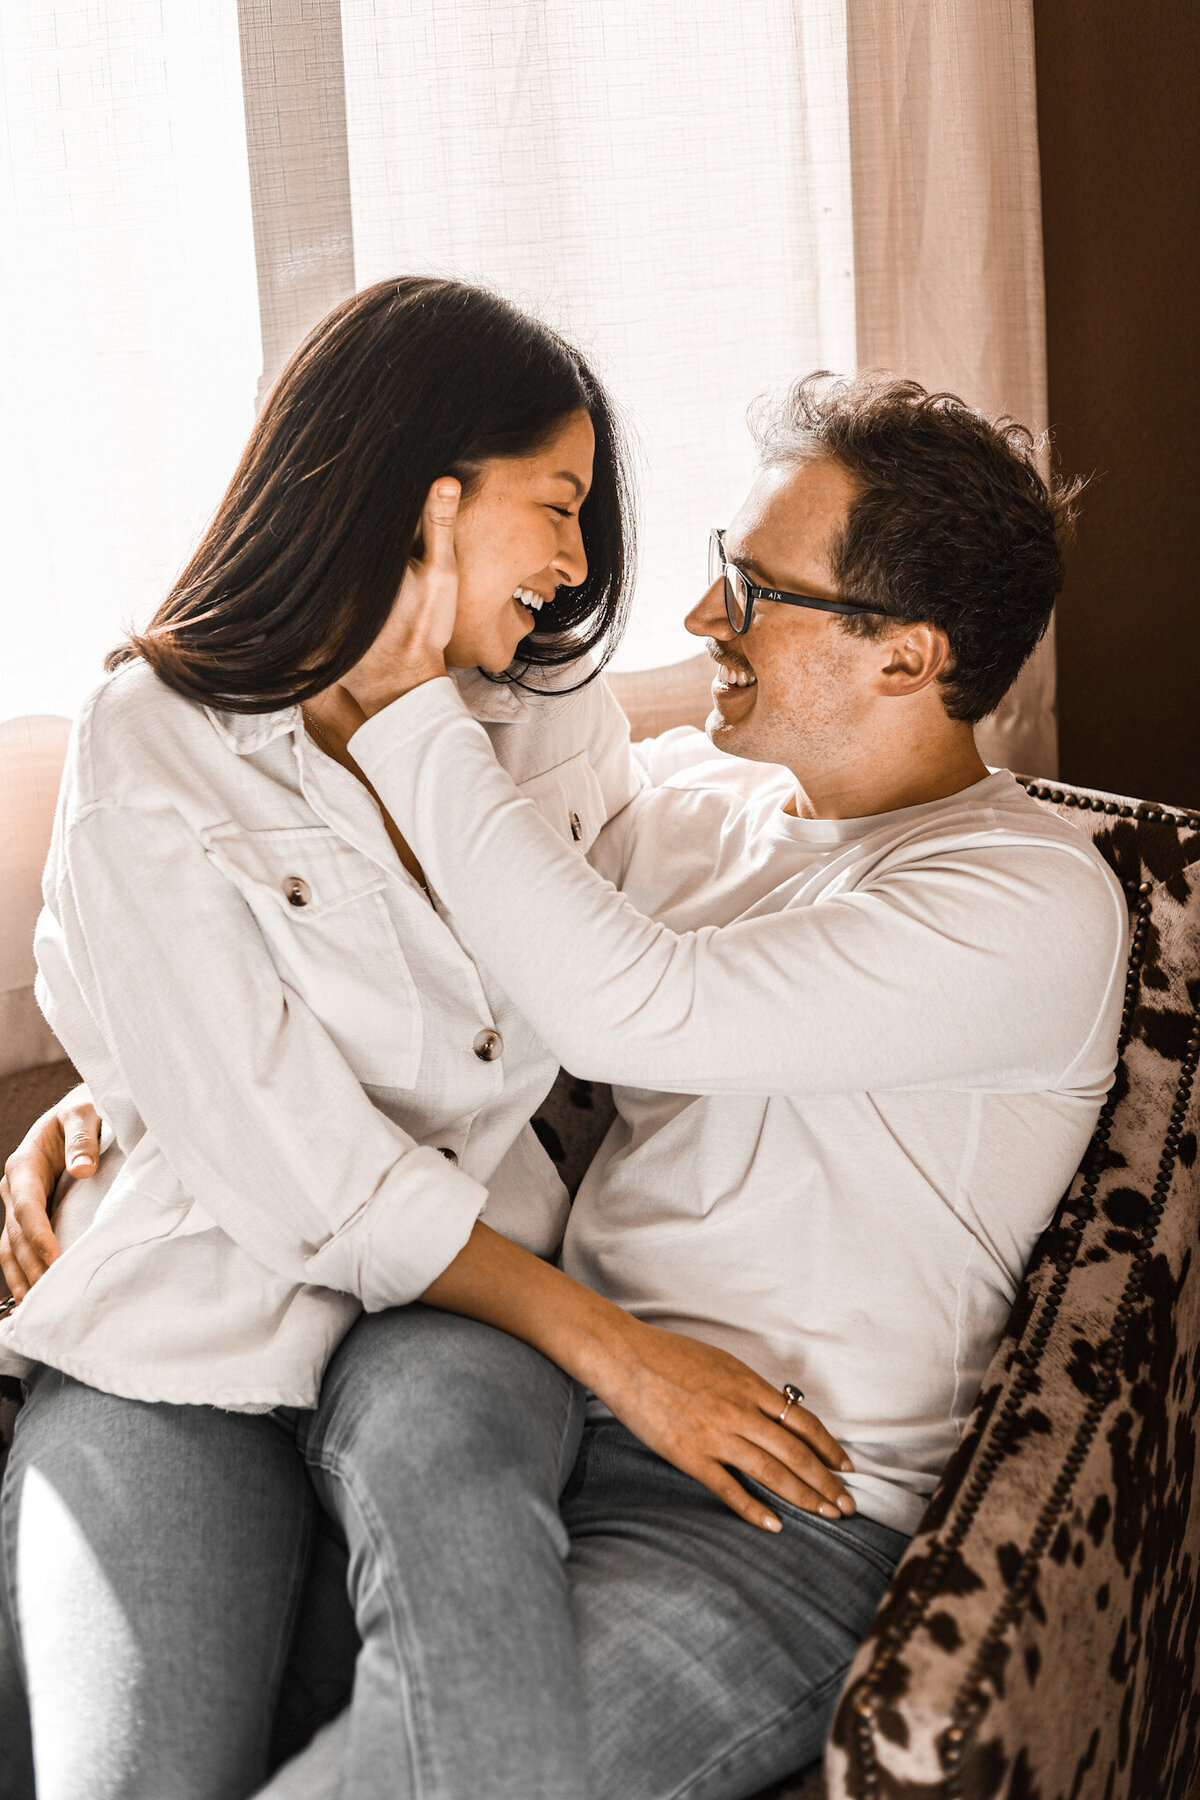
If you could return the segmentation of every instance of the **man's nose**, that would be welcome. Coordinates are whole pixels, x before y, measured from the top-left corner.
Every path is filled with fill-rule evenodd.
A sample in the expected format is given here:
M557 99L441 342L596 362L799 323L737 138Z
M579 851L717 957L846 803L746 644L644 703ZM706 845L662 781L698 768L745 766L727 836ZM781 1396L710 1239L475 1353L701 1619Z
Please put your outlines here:
M700 601L687 615L684 622L687 630L694 635L727 641L735 635L727 617L724 598L724 579L720 576L710 587Z

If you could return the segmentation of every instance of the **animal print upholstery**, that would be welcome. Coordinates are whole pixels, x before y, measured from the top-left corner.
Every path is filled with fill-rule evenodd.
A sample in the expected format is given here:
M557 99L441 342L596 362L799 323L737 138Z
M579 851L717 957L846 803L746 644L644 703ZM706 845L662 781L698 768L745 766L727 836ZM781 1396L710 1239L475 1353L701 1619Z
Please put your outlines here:
M1088 1155L1036 1251L967 1428L851 1669L837 1709L824 1769L829 1800L1186 1800L1200 1769L1200 1489L1196 1467L1196 1415L1200 1392L1200 1093L1200 816L1061 785L1026 783L1033 795L1090 833L1129 895L1132 935L1119 1070ZM543 1108L542 1133L573 1185L612 1115L605 1089L564 1076Z

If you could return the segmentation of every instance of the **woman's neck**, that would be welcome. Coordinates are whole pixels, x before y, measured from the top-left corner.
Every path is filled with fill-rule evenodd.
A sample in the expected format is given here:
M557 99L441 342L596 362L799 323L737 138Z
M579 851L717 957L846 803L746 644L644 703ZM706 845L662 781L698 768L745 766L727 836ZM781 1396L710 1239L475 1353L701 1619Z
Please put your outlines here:
M348 751L347 741L363 720L348 716L345 708L329 697L341 690L327 690L324 694L304 703L301 710L309 736L320 750L352 774L371 795L379 808L384 826L402 864L423 889L428 887L418 860L383 805L374 789Z

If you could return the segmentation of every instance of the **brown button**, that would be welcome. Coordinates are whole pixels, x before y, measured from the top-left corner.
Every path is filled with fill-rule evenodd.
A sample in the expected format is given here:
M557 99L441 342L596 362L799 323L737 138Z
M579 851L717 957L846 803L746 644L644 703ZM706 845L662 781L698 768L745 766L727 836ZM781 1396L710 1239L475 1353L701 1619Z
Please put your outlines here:
M282 883L282 890L290 905L298 908L306 906L311 898L311 888L301 877L290 875L285 877Z
M451 1147L441 1146L439 1149L440 1154L452 1164L457 1165L459 1159L455 1151Z
M474 1053L481 1061L490 1062L499 1058L503 1048L502 1037L493 1029L482 1029L475 1037L472 1046Z
M582 826L578 814L572 811L570 814L570 826L573 840L577 842L582 838Z

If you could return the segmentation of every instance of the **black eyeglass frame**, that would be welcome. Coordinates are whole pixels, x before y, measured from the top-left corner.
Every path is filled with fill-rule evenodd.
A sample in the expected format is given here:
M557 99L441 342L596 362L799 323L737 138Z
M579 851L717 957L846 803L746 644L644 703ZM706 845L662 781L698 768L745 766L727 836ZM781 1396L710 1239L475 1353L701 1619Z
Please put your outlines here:
M710 584L720 576L723 582L726 615L729 623L737 635L743 635L750 629L755 601L765 600L843 615L872 614L885 617L893 616L882 609L848 601L785 592L755 584L727 557L724 546L724 529L714 527L710 532L709 562ZM732 569L746 589L746 603L743 623L738 626L734 613L732 589L728 573Z

